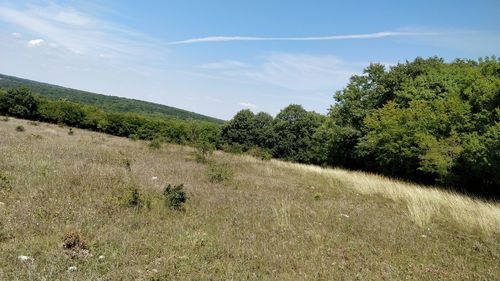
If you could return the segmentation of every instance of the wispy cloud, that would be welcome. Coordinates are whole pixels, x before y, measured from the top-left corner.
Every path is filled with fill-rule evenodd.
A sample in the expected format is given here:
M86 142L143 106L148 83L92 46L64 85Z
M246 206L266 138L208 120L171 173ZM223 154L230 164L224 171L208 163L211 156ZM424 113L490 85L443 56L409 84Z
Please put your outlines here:
M62 50L77 55L86 55L99 58L102 53L109 57L131 58L140 56L144 58L164 51L163 43L111 22L102 20L69 6L61 6L54 3L47 6L37 6L31 5L20 8L14 8L0 5L0 20L9 23L17 29L23 29L23 33L30 34L39 38L44 41L28 42L28 46L57 46ZM19 38L20 33L14 33L14 37Z
M255 109L256 109L258 108L259 107L254 104L247 102L239 102L238 105L244 108Z
M245 63L240 61L230 60L225 60L223 61L203 64L199 66L199 68L213 70L228 70L233 69L244 68L249 67L249 65Z
M294 53L276 53L266 57L262 62L252 64L244 62L232 63L225 61L209 63L205 68L213 76L217 76L245 83L262 84L271 85L286 89L297 91L331 91L343 87L348 81L351 75L360 73L367 63L357 63L347 62L333 55L317 55Z
M387 37L406 36L427 36L438 35L438 33L424 32L411 32L389 31L385 31L383 32L361 34L337 35L327 36L305 37L264 37L242 36L213 36L198 38L194 38L185 40L170 42L167 44L172 45L176 45L200 43L228 42L235 41L327 41L342 40L365 39L374 39Z

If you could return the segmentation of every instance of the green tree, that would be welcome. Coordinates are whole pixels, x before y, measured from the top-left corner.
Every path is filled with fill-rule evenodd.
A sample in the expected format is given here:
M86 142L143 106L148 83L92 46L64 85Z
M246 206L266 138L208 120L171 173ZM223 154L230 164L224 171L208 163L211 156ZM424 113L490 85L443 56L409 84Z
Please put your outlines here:
M314 112L308 112L299 105L289 105L278 113L274 121L273 130L276 136L276 143L273 151L275 157L298 162L309 163L313 163L317 162L313 149L314 143L313 136L323 120L322 116Z
M38 102L34 95L26 88L21 88L17 89L10 89L4 94L0 96L0 113L6 115L20 118L33 119L38 116Z

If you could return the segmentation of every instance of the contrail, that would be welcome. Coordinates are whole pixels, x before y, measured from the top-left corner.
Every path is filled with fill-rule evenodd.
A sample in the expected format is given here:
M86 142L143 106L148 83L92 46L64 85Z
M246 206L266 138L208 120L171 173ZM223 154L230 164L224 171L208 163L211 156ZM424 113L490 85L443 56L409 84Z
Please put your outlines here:
M328 36L306 37L263 37L241 36L212 36L199 38L195 38L179 41L169 42L168 45L180 45L184 44L207 43L221 42L242 41L328 41L339 40L362 39L372 39L388 37L405 36L425 36L438 35L438 33L407 32L392 32L381 32L362 34L340 35Z

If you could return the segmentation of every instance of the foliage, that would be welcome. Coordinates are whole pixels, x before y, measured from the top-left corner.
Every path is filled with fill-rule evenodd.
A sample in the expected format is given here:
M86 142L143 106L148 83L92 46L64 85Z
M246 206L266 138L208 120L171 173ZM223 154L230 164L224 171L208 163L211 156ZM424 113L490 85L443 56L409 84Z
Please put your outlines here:
M165 199L165 204L170 208L176 210L182 210L183 206L183 205L187 200L187 196L183 188L184 188L183 184L171 186L173 185L169 184L164 188L163 193L163 195Z
M18 89L10 89L4 94L0 94L0 114L21 118L25 118L29 119L37 117L38 113L38 102L33 94L26 88L20 88Z
M15 126L17 127L15 128L17 132L24 132L25 130L24 126L20 125L17 125L19 126Z

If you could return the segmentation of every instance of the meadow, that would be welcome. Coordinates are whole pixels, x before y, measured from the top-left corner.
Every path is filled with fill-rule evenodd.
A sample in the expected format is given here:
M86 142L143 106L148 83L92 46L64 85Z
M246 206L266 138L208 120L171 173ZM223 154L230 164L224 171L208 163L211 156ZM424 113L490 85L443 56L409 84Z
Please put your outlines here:
M10 118L0 122L0 280L497 280L500 275L500 205L426 186L419 186L372 174L272 160L265 161L249 156L218 152L200 157L195 148L171 144L150 145L146 142L43 123ZM183 185L188 199L181 209L168 208L163 193L167 184Z

